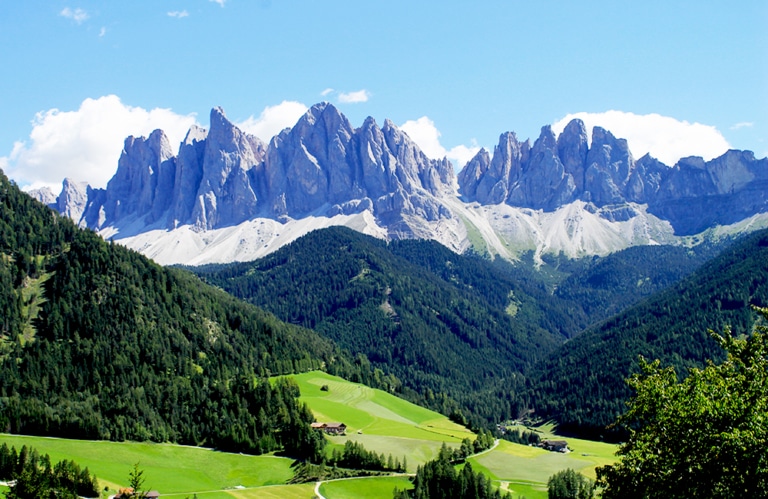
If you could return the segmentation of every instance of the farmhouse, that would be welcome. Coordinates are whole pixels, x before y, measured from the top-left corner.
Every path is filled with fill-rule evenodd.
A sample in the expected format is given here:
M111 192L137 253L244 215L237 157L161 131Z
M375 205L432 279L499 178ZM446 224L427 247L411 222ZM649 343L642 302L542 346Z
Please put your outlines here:
M549 451L565 453L569 452L567 441L561 440L542 440L539 445L541 447Z
M314 422L310 424L312 428L317 430L321 430L330 435L345 435L347 426L343 423L338 422L326 423L318 422Z
M132 496L134 492L132 488L128 487L126 488L120 488L118 492L114 497L114 499L120 499L124 497L127 498ZM150 499L158 499L160 495L158 491L150 491L144 493L143 497Z

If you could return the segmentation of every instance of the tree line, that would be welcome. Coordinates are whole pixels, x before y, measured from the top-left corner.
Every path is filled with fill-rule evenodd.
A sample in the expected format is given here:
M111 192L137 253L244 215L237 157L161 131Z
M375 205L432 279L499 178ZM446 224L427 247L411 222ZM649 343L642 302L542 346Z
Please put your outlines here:
M332 342L306 329L281 322L272 315L209 286L185 271L164 268L131 250L106 241L91 231L82 230L25 194L0 173L0 431L69 438L171 442L208 446L231 451L255 453L283 451L304 459L318 455L322 442L309 426L313 418L308 409L298 402L298 388L288 380L270 384L267 377L322 368L333 374L372 381L376 378L369 365L338 349Z
M98 481L95 475L91 475L87 467L81 469L78 464L70 460L63 460L53 464L48 454L40 455L36 449L23 446L18 452L15 447L8 448L7 444L3 443L0 447L0 480L11 483L9 492L5 493L8 499L28 499L55 498L76 499L80 497L99 497Z

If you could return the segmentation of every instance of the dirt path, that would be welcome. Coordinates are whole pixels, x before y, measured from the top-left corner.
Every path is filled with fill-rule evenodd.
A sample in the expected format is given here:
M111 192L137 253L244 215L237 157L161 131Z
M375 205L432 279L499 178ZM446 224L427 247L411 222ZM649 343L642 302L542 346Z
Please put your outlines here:
M315 482L315 486L314 493L317 499L326 499L320 492L320 486L324 483L347 480L351 480L372 479L377 478L400 477L412 477L416 475L412 473L392 473L394 474L382 475L371 476L355 477L349 477L326 480Z
M477 457L490 452L492 451L499 445L500 441L499 439L495 439L493 445L489 448L476 454L474 454L467 457Z

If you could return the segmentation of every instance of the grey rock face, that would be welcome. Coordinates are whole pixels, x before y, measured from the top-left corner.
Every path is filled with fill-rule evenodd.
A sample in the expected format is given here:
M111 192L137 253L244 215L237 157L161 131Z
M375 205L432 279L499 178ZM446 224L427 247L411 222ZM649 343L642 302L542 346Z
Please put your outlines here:
M588 150L588 139L585 124L580 120L572 120L565 128L557 140L557 155L564 167L566 174L572 178L576 192L582 192L584 188L584 174Z
M454 182L453 165L446 159L436 161L428 159L408 136L388 121L380 129L371 117L359 129L355 129L333 105L322 103L311 108L292 129L285 129L267 145L258 138L243 132L228 120L221 108L211 110L209 131L193 125L174 156L164 132L157 130L147 138L128 137L116 172L105 190L80 190L81 196L65 195L57 209L71 214L93 229L138 220L149 226L172 228L187 224L203 230L238 224L255 216L302 217L311 214L354 214L368 209L383 221L398 222L411 215L429 220L451 217L451 213L435 197L452 191Z
M55 209L57 208L56 203L57 197L49 187L42 187L42 188L31 190L27 192L29 196L46 205Z
M255 136L244 133L228 120L220 108L214 108L210 115L211 128L205 141L202 166L202 174L191 215L194 225L206 229L237 224L252 217L257 210L258 199L250 180L251 171L260 165L265 155L265 144Z
M203 167L207 133L205 129L192 125L181 145L176 160L176 171L167 226L171 229L190 221L196 203L197 195L203 175Z
M116 173L105 189L93 189L66 179L61 193L54 203L51 193L39 192L35 196L84 225L96 229L125 224L140 228L174 228L187 224L203 230L229 226L260 216L283 220L308 216L352 215L368 210L392 237L429 237L425 223L454 218L442 197L454 195L455 175L450 161L428 159L406 134L387 119L381 127L370 117L357 129L331 103L314 105L293 128L284 130L267 144L237 128L218 107L211 111L209 131L193 125L175 155L164 133L158 129L146 138L127 137ZM532 145L510 132L501 135L492 155L482 149L458 174L459 192L465 201L517 206L550 212L576 200L586 201L589 210L610 221L629 220L638 213L630 203L647 205L648 212L671 222L677 234L692 234L716 224L732 223L768 209L768 159L757 160L750 151L731 151L707 163L700 158L684 158L671 168L648 155L635 161L626 141L596 126L589 146L585 125L574 119L557 138L548 125Z
M109 224L118 222L130 216L147 216L147 223L155 222L165 211L170 203L176 164L175 158L167 137L162 130L156 130L147 138L128 137L125 141L124 148L118 163L118 168L114 177L108 182L104 207L106 218L105 223Z
M586 163L583 198L592 202L599 206L624 202L624 190L634 166L634 161L625 139L617 139L609 132L600 127L594 127L593 132L592 144L587 154Z
M519 179L511 190L507 201L536 209L552 210L573 200L574 182L570 175L566 174L565 168L557 153L557 142L554 134L549 126L545 126L530 151L528 162L524 165Z
M409 138L388 120L381 129L372 118L368 118L359 129L354 129L346 118L332 105L324 103L313 107L302 117L293 129L284 131L273 139L269 146L266 160L263 167L263 175L267 198L273 201L268 205L273 216L303 216L332 204L332 213L348 212L370 205L374 214L387 225L403 215L416 215L431 221L451 215L433 196L450 191L454 177L452 165L446 160L436 161L428 159ZM361 203L349 201L366 200Z
M88 192L90 188L85 182L76 182L71 179L65 178L62 184L62 190L56 201L56 210L67 216L77 223L84 225L83 216L87 208L88 200Z
M331 105L324 103L313 107L301 118L293 129L283 131L270 142L264 169L265 182L268 197L279 201L272 204L273 214L294 216L308 214L320 208L327 202L335 204L341 202L341 193L348 193L350 200L361 193L352 191L354 169L347 157L353 130L348 120ZM284 194L284 201L279 198Z
M766 159L758 161L750 151L730 151L708 162L698 157L683 158L672 168L647 155L635 162L626 140L614 137L610 132L599 127L594 127L591 147L587 142L586 130L581 120L573 120L556 139L550 128L546 126L532 148L528 148L511 133L502 134L492 157L483 149L458 174L460 192L466 200L487 204L505 203L514 206L552 211L577 199L587 201L600 216L611 221L626 220L634 216L634 210L627 203L647 204L651 213L670 221L678 234L683 235L696 233L714 225L731 223L768 209L765 204L768 167Z
M657 194L649 204L649 211L654 214L671 222L677 234L684 235L694 234L714 225L734 223L758 213L768 211L768 158L757 160L752 152L730 150L723 155L708 162L696 157L683 158L669 171L666 177L661 183Z

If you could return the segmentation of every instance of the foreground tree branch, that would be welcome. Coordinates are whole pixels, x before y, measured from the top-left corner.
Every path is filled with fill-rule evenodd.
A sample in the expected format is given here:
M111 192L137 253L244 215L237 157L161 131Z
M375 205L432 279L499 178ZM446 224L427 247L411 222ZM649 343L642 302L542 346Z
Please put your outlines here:
M679 381L673 367L662 368L659 361L650 362L640 358L641 373L633 375L627 382L637 392L629 403L629 410L615 423L628 428L630 436L617 453L621 460L616 464L598 468L598 485L604 488L602 495L604 499L711 497L716 498L751 497L768 497L768 348L768 328L763 321L748 338L734 338L727 327L723 335L711 333L729 355L721 365L710 362L702 369L692 368L685 379ZM768 319L768 308L754 308L764 319Z

